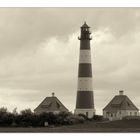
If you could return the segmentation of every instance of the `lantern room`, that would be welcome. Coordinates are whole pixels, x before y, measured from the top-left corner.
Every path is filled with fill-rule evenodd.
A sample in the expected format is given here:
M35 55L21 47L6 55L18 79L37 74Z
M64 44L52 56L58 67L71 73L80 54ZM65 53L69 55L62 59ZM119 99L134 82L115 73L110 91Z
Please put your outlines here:
M91 31L90 33L90 28L86 23L85 21L84 23L81 27L81 36L77 38L80 40L85 40L85 39L89 40L93 39L90 37Z

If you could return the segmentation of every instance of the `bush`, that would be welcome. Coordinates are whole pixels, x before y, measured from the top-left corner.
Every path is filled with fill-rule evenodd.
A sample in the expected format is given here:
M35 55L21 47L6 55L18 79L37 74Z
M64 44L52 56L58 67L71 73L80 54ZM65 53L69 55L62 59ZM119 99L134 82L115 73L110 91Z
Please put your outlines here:
M73 113L67 112L60 112L59 114L47 113L43 113L39 115L39 119L40 123L38 123L42 126L44 126L44 123L47 122L48 122L49 125L58 125L56 126L64 125L68 125L72 124L83 123L85 121L84 117L76 115L71 114Z
M68 125L69 124L73 124L84 123L85 120L84 117L77 115L71 115L66 118L67 120Z
M12 113L8 112L7 108L3 107L1 108L0 109L0 126L7 126L11 125L14 119L14 115Z
M125 116L127 117L123 117L122 120L140 120L140 116Z
M85 120L89 120L89 118L84 114L78 114L78 116L80 116L84 118Z
M33 127L39 126L43 126L43 123L40 122L40 116L35 114L33 114L32 119L32 121L31 122Z
M48 122L48 125L56 125L54 126L68 125L82 123L87 119L87 117L83 115L75 115L69 112L60 112L59 114L55 114L51 112L48 113L36 114L31 111L31 109L27 109L23 110L18 114L15 108L12 113L11 113L7 111L7 108L3 108L5 107L1 108L0 109L0 126L12 126L23 127L27 127L34 126L32 127L44 126L45 122Z
M72 115L72 113L68 112L59 112L61 113L57 114L56 125L65 125L69 124L69 123L67 119L67 117Z
M5 114L1 114L0 117L0 126L9 126L13 123L14 119L14 115L10 113L3 113Z
M26 109L24 110L23 110L19 113L22 115L27 115L25 116L31 115L34 113L30 110L32 109Z
M1 108L0 109L0 115L7 114L8 112L7 108L3 107Z
M40 126L44 126L44 123L47 122L48 122L49 125L53 125L57 124L57 114L54 114L51 112L47 113L42 113L38 115L39 119L38 117L39 121L38 119L39 122L38 122Z
M103 116L99 115L94 115L92 119L93 120L98 121L102 121L103 120Z

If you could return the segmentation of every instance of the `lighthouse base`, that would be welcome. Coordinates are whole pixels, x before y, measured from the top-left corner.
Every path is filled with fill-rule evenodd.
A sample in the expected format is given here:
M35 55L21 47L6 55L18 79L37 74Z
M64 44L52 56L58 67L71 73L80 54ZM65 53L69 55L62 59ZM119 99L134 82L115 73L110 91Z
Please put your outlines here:
M78 114L76 115L81 114L83 114L87 116L88 118L92 118L95 114L95 109L90 109L92 108L88 109L89 108L85 109L75 109L74 114Z

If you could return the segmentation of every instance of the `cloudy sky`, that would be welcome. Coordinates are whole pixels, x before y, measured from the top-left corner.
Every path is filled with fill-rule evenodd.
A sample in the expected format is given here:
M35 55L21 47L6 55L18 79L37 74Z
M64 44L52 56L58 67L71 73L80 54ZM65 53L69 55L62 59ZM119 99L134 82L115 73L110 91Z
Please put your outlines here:
M91 44L92 57L93 67L93 81L95 106L97 114L102 114L102 109L116 94L117 96L119 89L124 90L124 92L140 109L140 8L0 8L0 107L4 106L12 111L16 106L19 110L29 108L34 109L46 96L50 96L53 91L55 94L67 108L71 111L75 109L77 85L79 51L80 43L77 38L80 33L80 27L86 19L88 25L91 27L93 41L92 39Z

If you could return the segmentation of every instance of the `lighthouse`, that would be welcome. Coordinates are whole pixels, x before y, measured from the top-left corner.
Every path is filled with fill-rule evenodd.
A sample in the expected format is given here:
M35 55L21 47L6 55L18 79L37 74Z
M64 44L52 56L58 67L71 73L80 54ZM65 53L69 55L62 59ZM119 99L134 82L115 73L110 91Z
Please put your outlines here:
M77 93L76 105L75 114L83 114L87 116L88 118L92 118L95 114L94 101L93 90L92 73L91 53L90 48L90 40L92 40L91 36L90 38L91 31L90 33L90 28L85 22L81 27L81 34L78 38L80 41L80 48L79 61L78 76Z

